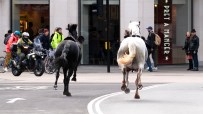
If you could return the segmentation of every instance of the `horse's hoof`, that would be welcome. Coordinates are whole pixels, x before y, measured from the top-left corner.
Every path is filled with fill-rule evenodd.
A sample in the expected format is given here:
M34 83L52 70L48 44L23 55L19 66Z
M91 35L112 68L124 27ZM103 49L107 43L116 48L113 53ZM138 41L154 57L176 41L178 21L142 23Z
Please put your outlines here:
M57 85L54 85L54 89L57 90Z
M124 91L128 88L127 87L126 85L122 85L121 88L122 91Z
M70 96L71 96L71 93L68 91L63 91L63 95Z
M77 82L75 81L77 81L76 77L74 77L70 80L73 81Z
M140 99L140 97L137 93L134 97L136 99Z
M128 88L126 88L124 92L127 94L129 94L130 93L130 89Z
M138 89L141 90L143 87L142 83L141 85L138 85Z
M67 92L63 93L63 95L70 96L72 96L70 92Z

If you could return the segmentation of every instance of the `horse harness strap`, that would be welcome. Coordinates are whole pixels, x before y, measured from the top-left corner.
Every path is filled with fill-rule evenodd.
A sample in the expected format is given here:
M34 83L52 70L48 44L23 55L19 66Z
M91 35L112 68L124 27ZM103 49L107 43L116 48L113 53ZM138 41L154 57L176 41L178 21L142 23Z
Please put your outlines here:
M141 39L141 36L139 35L132 35L132 37L140 37Z

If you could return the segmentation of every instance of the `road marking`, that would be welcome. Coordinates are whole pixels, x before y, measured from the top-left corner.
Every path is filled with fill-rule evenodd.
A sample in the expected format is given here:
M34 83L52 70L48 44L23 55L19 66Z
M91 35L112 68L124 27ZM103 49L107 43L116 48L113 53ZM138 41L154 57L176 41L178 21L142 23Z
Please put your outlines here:
M14 98L12 99L8 99L9 101L5 103L14 103L19 100L27 100L23 98Z
M13 87L6 87L0 88L0 90L37 90L48 89L48 86L15 86Z
M89 102L87 106L88 112L90 114L104 114L101 110L100 105L102 102L109 98L119 95L124 94L124 92L117 92L113 93L101 96L96 98ZM160 85L155 85L146 87L141 90L143 91L144 90L148 90L154 88L155 88L159 87L164 86L169 84L158 84ZM131 91L134 92L135 92L135 90Z

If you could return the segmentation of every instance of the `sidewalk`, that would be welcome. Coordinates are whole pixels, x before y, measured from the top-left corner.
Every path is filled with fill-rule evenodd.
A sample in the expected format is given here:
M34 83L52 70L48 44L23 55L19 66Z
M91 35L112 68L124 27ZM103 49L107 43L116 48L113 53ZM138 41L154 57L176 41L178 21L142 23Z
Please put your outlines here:
M201 66L200 71L187 71L187 66L185 65L166 65L164 66L159 66L159 68L157 72L151 72L143 71L142 77L141 78L143 83L167 83L176 82L185 83L198 82L203 83L203 71ZM118 66L111 66L111 73L107 73L107 68L108 67L104 66L83 65L78 68L77 81L76 83L121 83L122 79L122 74ZM44 73L44 75L40 77L36 77L32 72L26 72L22 73L19 77L14 77L11 72L8 72L4 73L0 73L0 83L7 83L16 82L37 83L53 83L55 80L55 74L48 74ZM129 80L133 84L136 78L136 74L134 73L130 73ZM59 83L63 83L63 74L61 74L59 78ZM74 83L76 82L72 82L70 83Z

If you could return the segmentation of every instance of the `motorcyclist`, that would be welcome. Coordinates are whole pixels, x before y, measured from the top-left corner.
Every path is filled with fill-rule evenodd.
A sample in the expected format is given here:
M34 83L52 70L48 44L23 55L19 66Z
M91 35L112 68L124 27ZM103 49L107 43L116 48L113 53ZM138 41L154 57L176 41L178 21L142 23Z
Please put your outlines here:
M29 38L29 33L27 32L23 32L22 34L22 38L18 40L17 44L18 48L18 49L17 53L19 57L19 61L17 67L18 68L20 68L22 62L25 58L28 53L29 53L30 49L34 48L33 47L33 44L31 40Z

